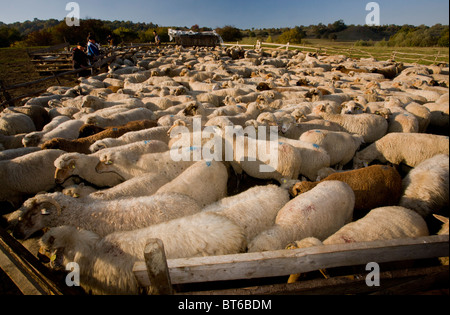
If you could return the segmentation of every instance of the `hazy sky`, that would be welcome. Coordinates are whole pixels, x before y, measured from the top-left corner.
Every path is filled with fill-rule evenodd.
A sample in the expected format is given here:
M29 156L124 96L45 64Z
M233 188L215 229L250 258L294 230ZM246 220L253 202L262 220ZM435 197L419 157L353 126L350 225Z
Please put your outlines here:
M370 0L267 0L78 0L81 20L86 17L107 20L130 20L134 22L152 22L161 26L191 26L195 24L213 28L229 25L244 29L251 28L289 27L322 23L327 24L342 19L347 24L365 24L366 15L370 12L365 10L367 4ZM449 0L378 0L381 24L395 24L400 25L407 24L418 25L423 24L431 26L437 23L449 24ZM0 0L0 21L7 23L26 20L55 18L61 20L70 12L66 10L66 4L71 1L61 0Z

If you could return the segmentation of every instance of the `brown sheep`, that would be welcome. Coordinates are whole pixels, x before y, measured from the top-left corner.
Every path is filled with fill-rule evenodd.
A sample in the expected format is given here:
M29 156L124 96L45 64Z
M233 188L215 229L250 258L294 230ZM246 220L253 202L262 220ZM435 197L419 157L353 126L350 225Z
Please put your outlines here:
M293 196L309 191L322 181L337 180L347 183L353 190L355 194L355 212L360 211L368 211L377 207L396 205L402 196L402 178L395 168L383 165L374 165L365 168L343 172L333 173L319 182L309 182L305 181L296 183L290 191Z
M103 131L107 129L93 124L85 124L81 126L79 130L79 134L78 138L83 138L88 137Z
M80 138L73 140L69 140L62 138L55 138L47 141L43 144L41 146L42 149L54 149L58 148L67 152L76 152L86 154L91 154L89 147L95 142L102 139L107 138L117 138L130 131L135 131L150 128L156 127L157 125L156 121L148 120L142 120L138 121L133 121L122 126L114 127L109 127L105 130L88 137Z

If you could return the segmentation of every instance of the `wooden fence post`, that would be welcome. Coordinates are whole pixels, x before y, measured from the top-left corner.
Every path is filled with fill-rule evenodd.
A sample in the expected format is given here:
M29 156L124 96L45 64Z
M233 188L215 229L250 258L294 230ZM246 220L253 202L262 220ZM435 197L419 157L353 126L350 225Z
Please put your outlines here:
M2 93L5 100L5 101L2 105L7 103L11 101L11 97L9 93L8 93L5 85L3 81L1 79L0 81L0 93Z
M148 276L152 285L151 286L151 293L157 295L173 295L173 289L171 284L170 277L165 254L163 243L160 239L150 239L147 244L144 251L144 255Z

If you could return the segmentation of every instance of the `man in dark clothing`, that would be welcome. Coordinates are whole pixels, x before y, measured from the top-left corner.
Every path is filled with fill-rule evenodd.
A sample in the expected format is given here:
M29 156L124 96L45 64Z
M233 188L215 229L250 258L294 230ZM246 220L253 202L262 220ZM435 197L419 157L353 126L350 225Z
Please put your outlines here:
M72 55L73 69L76 70L76 69L85 68L89 66L89 61L87 56L84 51L84 47L78 43L76 47L74 47L72 51ZM87 69L77 73L78 77L83 77L89 75L90 71Z
M100 51L99 47L94 38L90 37L88 42L87 45L87 53L88 57L91 61L92 62L96 61L99 55L100 55Z
M156 46L160 46L161 41L159 36L155 30L153 32L155 39L155 44Z

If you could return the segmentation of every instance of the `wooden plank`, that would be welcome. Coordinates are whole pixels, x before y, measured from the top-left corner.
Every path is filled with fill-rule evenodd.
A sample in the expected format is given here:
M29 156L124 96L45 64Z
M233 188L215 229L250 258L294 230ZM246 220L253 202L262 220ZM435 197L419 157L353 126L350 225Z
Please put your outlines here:
M45 68L54 67L63 67L72 66L72 62L67 62L69 63L65 63L53 64L52 63L46 64L38 64L34 66L38 68L47 67Z
M430 289L434 287L448 287L449 274L449 270L448 266L435 266L431 267L394 270L380 272L380 287L366 285L366 278L367 274L360 274L348 276L342 276L325 279L316 279L299 281L294 283L280 283L268 285L252 286L240 288L197 291L184 292L174 293L178 295L293 295L331 295L354 294L411 294ZM403 288L401 292L396 288ZM415 285L407 287L412 284Z
M281 276L298 273L303 273L326 268L367 264L372 261L377 263L410 260L444 256L448 255L449 247L449 236L445 235L417 238L382 241L366 242L319 246L301 249L273 251L232 255L200 257L181 259L168 259L168 264L171 280L173 284L191 283L259 278ZM134 266L133 270L141 286L148 286L149 284L145 262L137 262Z
M165 255L163 243L160 239L150 239L145 247L144 254L147 272L149 279L152 284L152 294L157 295L169 295L173 294L173 291L168 270L166 257Z
M33 63L42 63L46 62L47 63L52 63L61 62L70 61L71 63L71 58L57 58L53 59L34 59L30 61Z
M43 295L44 293L39 288L33 280L25 275L17 265L13 263L14 260L9 256L0 245L0 269L2 269L17 287L24 295Z
M18 287L24 293L31 294L35 294L52 295L61 295L62 291L51 281L52 277L42 264L38 260L35 256L34 256L2 228L0 228L0 249L5 254L6 260L5 269L1 268L6 272L8 272L13 281L19 286L24 285L24 287ZM11 268L14 264L15 268Z
M28 53L30 56L42 54L53 52L53 51L63 49L70 46L70 44L68 43L62 43L46 48L40 49L33 51L28 51Z

